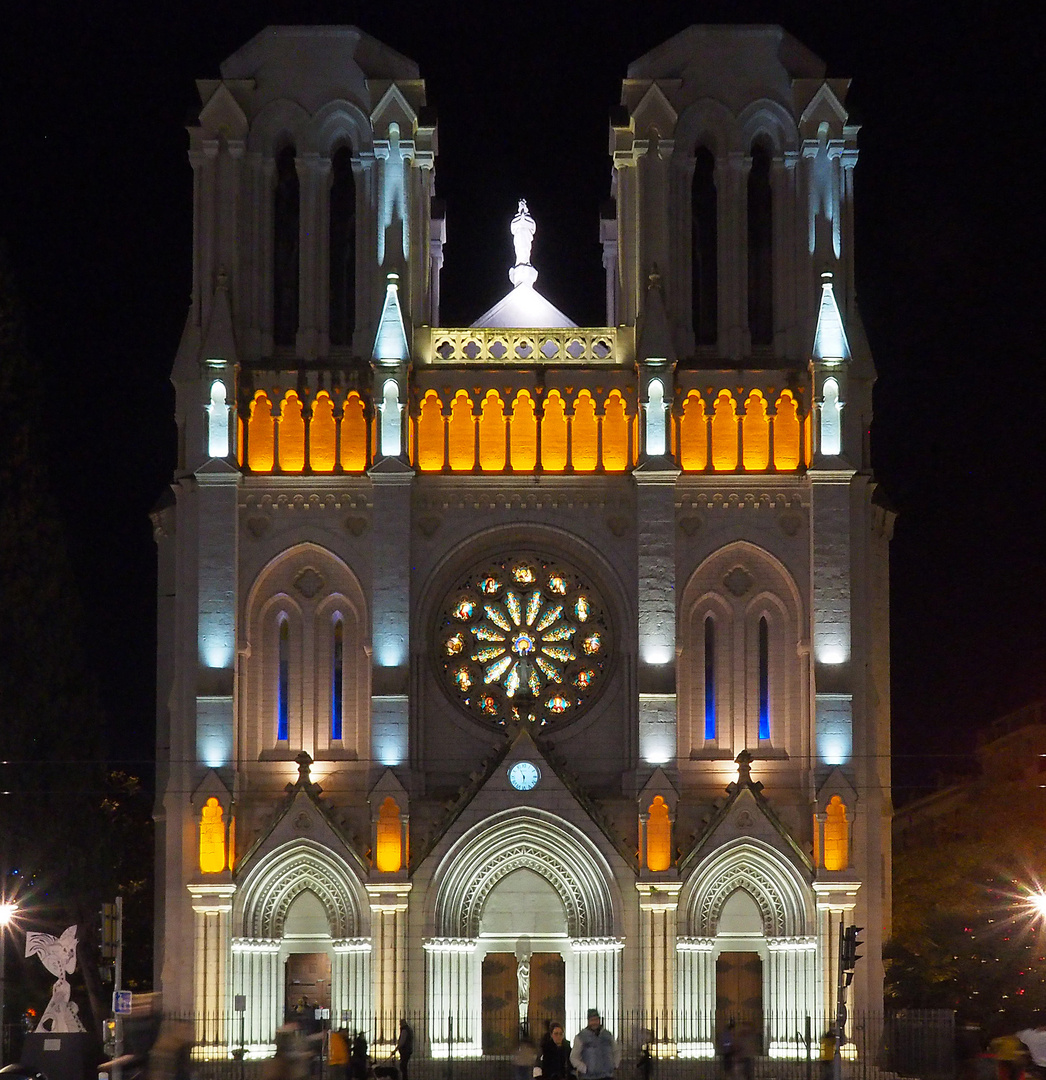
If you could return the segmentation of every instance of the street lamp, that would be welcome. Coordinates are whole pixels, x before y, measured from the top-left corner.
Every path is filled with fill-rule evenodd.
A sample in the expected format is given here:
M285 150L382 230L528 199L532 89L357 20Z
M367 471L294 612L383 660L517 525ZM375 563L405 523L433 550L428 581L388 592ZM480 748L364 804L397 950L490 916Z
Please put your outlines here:
M0 902L0 1063L3 1063L6 1028L4 1021L5 991L6 945L7 927L12 921L18 909L18 905L11 902Z
M1046 919L1046 892L1039 891L1029 894L1028 901L1030 905L1039 916Z

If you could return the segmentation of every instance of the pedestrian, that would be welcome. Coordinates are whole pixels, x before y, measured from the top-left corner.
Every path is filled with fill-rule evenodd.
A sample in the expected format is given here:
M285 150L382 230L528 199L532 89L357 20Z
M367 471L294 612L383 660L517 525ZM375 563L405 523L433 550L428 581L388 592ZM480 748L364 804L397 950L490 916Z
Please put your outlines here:
M569 1080L571 1073L570 1059L571 1047L566 1041L563 1025L554 1021L542 1042L538 1064L542 1080Z
M532 1080L537 1060L537 1050L525 1031L520 1037L517 1050L513 1056L513 1069L515 1080Z
M834 1028L828 1028L822 1036L819 1044L820 1052L819 1056L821 1080L832 1080L834 1073L834 1064L836 1040Z
M587 1025L575 1037L570 1056L570 1063L579 1075L589 1080L608 1080L620 1064L621 1054L612 1034L602 1025L602 1017L597 1009L589 1008L587 1015Z
M353 1080L367 1080L370 1065L367 1040L362 1032L357 1031L352 1046L350 1060L350 1075Z
M735 1061L740 1067L742 1080L754 1080L756 1048L754 1030L750 1022L744 1021L737 1030L735 1038Z
M723 1070L726 1076L732 1076L736 1048L735 1031L735 1021L731 1019L720 1037L719 1047Z
M328 1062L331 1080L348 1080L348 1069L350 1058L350 1050L347 1030L343 1028L330 1031L329 1035L328 1052Z
M408 1080L408 1069L414 1046L414 1034L412 1029L405 1018L401 1018L399 1024L399 1033L395 1051L399 1058L400 1064L400 1074L401 1080Z

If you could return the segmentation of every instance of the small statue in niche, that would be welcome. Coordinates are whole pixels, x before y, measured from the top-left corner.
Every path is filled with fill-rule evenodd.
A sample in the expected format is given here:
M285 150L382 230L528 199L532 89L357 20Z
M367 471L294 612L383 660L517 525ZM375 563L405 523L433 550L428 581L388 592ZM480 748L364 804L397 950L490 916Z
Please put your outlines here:
M46 969L57 977L49 1002L36 1029L37 1032L81 1032L85 1030L79 1018L77 1006L70 1001L70 987L66 976L76 969L77 925L72 925L66 929L60 937L40 932L28 932L26 936L26 957L39 956Z

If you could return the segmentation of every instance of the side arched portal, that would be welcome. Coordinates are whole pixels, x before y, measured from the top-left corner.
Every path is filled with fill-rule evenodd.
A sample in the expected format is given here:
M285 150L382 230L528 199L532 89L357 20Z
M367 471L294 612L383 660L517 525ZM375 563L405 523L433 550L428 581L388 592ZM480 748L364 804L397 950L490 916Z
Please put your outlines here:
M232 962L231 994L246 996L245 1035L249 1050L265 1051L272 1044L286 1009L287 964L292 957L313 957L321 967L330 966L329 1003L332 1017L365 1016L371 1012L369 906L361 883L344 858L313 840L300 839L278 846L249 868L239 889L233 915Z
M684 887L680 905L680 936L678 940L678 999L680 1015L692 1017L689 1030L680 1034L685 1053L713 1052L717 1033L714 1029L718 992L716 972L719 957L745 955L759 958L766 1052L772 1055L787 1053L794 1040L796 1017L815 1016L818 1001L817 920L813 889L803 873L774 847L747 835L716 849L697 866Z

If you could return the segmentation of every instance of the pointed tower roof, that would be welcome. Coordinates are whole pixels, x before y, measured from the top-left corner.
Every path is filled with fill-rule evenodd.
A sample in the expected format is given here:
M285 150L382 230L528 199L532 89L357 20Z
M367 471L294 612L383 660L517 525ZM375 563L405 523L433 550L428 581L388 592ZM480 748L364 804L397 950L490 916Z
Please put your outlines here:
M398 298L398 273L388 273L386 295L375 338L373 353L373 359L379 362L393 364L408 361L409 351L402 313Z
M529 260L536 224L528 209L526 200L520 198L517 211L511 223L516 262L509 272L509 279L513 286L512 291L475 321L471 326L503 328L572 328L578 326L534 288L538 273Z
M822 293L813 343L812 355L815 360L834 362L850 361L851 352L841 313L834 293L833 276L829 271L821 274L822 284Z
M643 307L638 320L638 335L636 351L638 360L665 363L672 363L677 359L670 332L661 289L661 278L656 262L649 276Z

